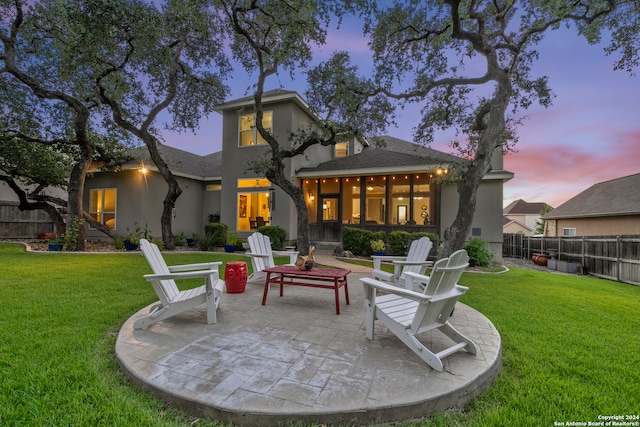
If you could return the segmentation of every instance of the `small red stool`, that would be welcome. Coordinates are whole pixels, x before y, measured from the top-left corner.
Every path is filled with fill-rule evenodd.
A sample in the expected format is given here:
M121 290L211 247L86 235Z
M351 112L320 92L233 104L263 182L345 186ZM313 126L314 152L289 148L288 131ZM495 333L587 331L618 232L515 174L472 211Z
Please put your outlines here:
M228 262L225 268L224 279L227 293L242 293L245 291L248 277L248 272L246 262Z

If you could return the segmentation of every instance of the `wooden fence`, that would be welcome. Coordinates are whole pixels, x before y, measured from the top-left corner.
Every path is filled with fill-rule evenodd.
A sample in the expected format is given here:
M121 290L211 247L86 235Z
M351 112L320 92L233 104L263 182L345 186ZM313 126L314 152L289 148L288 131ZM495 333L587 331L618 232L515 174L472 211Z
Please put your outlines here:
M42 210L20 211L17 202L0 201L0 238L5 239L27 239L36 238L39 234L46 233L54 232L54 225L48 213Z
M640 285L640 236L545 237L531 237L520 234L503 234L503 256L530 259L534 253L540 253L555 254L556 260L579 264L579 270L586 274L635 285Z

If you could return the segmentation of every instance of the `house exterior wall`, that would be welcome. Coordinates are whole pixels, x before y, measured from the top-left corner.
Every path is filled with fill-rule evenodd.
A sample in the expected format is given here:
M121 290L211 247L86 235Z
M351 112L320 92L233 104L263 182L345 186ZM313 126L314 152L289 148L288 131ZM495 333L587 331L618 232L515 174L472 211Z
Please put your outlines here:
M476 237L480 237L487 241L489 248L495 255L496 262L502 259L502 245L503 235L502 220L503 216L502 212L503 186L501 180L483 180L478 189L477 204L472 223L472 230L471 235L467 238ZM442 186L441 201L441 221L439 233L442 238L446 229L450 227L456 217L459 204L459 196L454 185Z
M96 173L86 181L84 198L83 202L86 210L90 208L90 192L94 189L106 189L113 188L117 189L116 212L116 234L126 238L127 234L134 231L137 227L149 229L152 236L158 237L162 236L161 225L161 218L163 207L163 202L168 187L162 176L157 172L150 171L145 175L134 169L115 172L108 172ZM202 233L204 222L202 217L203 207L203 184L197 181L178 177L178 182L183 191L175 205L175 215L172 222L173 232L177 235L181 233L188 237L195 233ZM101 240L107 237L96 229L87 228L87 240Z
M640 215L627 215L629 216L605 217L581 218L568 219L550 219L546 221L546 236L562 236L565 228L576 228L576 236L591 236L614 235L640 235Z
M531 230L527 228L523 225L519 223L514 221L515 222L510 222L510 223L503 227L503 233L520 233L527 236L531 236L532 234Z
M516 221L528 227L532 230L535 230L537 226L537 222L540 220L541 216L539 215L515 214L509 214L504 216L511 220ZM532 235L531 231L528 231L528 235Z
M246 108L242 110L234 109L223 112L222 188L220 196L221 200L221 222L233 229L237 229L237 222L238 214L237 209L238 179L253 178L263 178L252 172L246 170L249 161L262 159L268 154L269 146L265 145L238 147L239 120L240 114L251 114L251 109ZM265 104L264 110L273 112L273 121L272 125L273 133L283 147L288 148L288 136L290 131L305 127L312 122L308 114L291 101ZM272 204L270 225L279 226L287 230L287 240L293 240L297 239L297 217L295 206L288 195L277 186L272 185ZM285 161L285 175L298 186L296 171L302 167L332 159L332 147L321 147L313 146L305 154ZM246 237L253 231L239 231L239 237Z

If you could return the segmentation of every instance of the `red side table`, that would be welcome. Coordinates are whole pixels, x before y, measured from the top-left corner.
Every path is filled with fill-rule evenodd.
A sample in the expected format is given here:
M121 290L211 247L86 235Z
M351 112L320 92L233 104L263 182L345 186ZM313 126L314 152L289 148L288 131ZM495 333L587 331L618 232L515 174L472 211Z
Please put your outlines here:
M245 291L247 282L248 274L247 266L245 262L228 262L225 268L224 279L227 293L242 293Z

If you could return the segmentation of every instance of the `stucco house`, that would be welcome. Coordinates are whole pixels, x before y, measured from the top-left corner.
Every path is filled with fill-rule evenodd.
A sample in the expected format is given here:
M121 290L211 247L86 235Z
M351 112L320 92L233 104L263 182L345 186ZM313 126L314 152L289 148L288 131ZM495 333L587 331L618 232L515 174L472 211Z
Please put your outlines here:
M529 236L533 235L536 231L537 223L541 218L541 214L546 207L546 203L540 202L527 202L521 199L519 199L512 202L503 209L504 220L503 223L503 233L520 233Z
M434 180L459 159L451 155L388 136L383 138L387 146L376 147L363 140L352 139L330 147L314 146L303 155L287 161L286 172L291 180L302 188L309 211L311 240L315 242L340 242L342 228L347 226L389 231L396 229L433 232L441 235L454 219L459 204L455 186L441 185ZM256 131L253 97L246 97L222 104L215 110L223 116L222 151L206 156L199 156L165 146L160 149L184 191L177 202L173 220L174 234L201 233L211 214L219 214L221 222L238 232L239 237L246 237L262 224L276 225L286 229L288 241L295 242L297 215L292 201L283 191L265 178L247 170L247 162L267 156L269 147ZM95 218L111 226L123 236L137 227L146 227L156 236L160 236L160 214L167 187L143 148L136 153L136 160L127 165L119 172L94 172L86 182L85 203ZM493 168L485 177L479 190L472 235L486 239L497 254L501 254L503 183L514 175L502 169L502 156L495 156ZM286 141L290 131L305 127L317 121L313 111L295 91L275 90L265 93L263 100L265 111L263 125L281 141ZM101 238L101 233L89 229L88 236L95 239Z
M640 235L640 229L640 173L599 183L590 187L543 216L546 221L545 226L545 236L592 236L615 235Z

